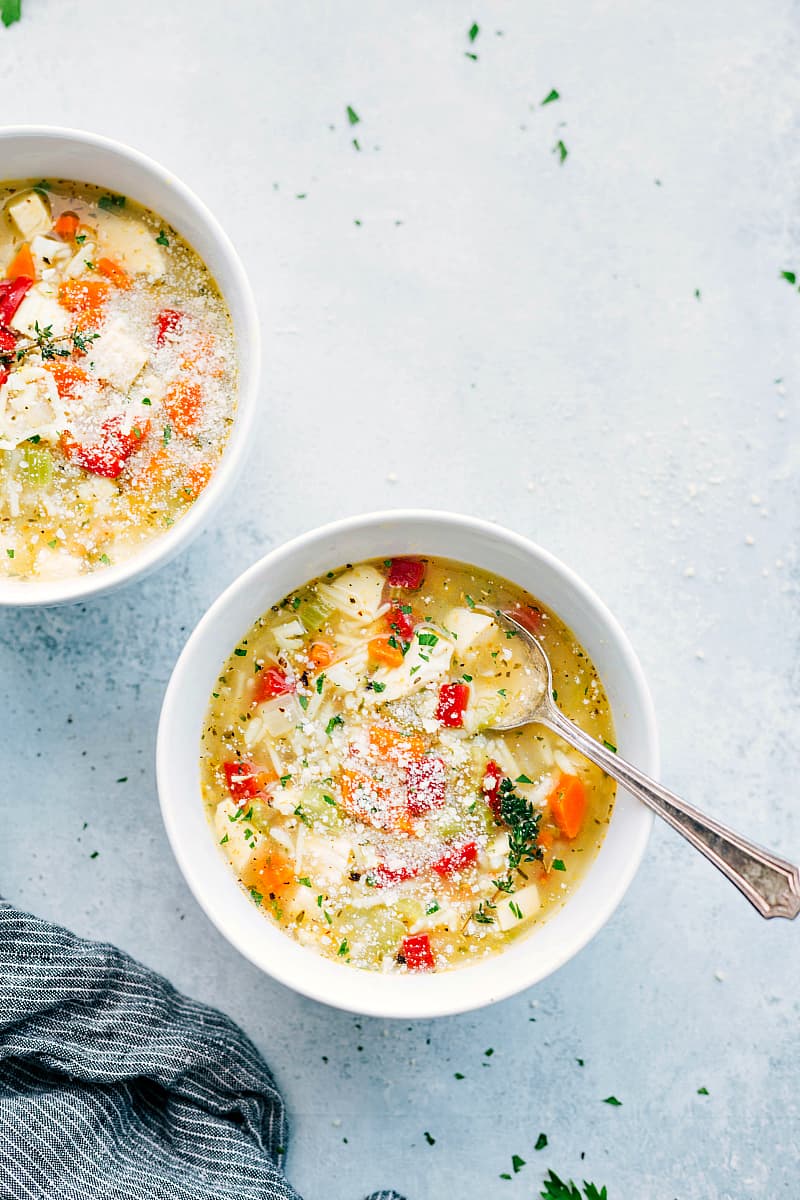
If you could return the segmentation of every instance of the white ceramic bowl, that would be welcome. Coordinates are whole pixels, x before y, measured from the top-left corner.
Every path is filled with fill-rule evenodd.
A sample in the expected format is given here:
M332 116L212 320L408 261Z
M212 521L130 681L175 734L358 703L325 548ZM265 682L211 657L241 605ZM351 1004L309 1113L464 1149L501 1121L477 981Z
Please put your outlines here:
M273 551L240 576L210 608L191 635L173 671L161 712L157 751L157 774L162 813L173 851L195 897L224 936L256 965L296 991L342 1009L384 1017L427 1017L454 1013L489 1004L537 983L573 956L604 924L622 898L643 856L653 819L650 811L623 792L619 793L604 844L578 890L539 927L501 953L456 970L430 975L381 975L326 959L286 936L259 911L240 888L211 831L201 803L199 769L200 736L209 697L224 661L257 617L291 591L323 573L349 562L410 554L440 556L478 566L520 584L553 609L575 633L593 659L610 697L620 752L652 775L658 771L658 745L652 702L640 665L623 631L603 604L572 570L526 538L473 517L430 511L396 511L357 516L309 532Z
M90 133L52 127L22 126L0 128L0 171L3 181L30 178L65 179L95 184L127 196L157 213L176 229L202 257L219 287L233 319L238 357L239 379L237 415L223 457L211 480L187 513L168 531L150 541L126 561L88 575L56 580L28 581L0 579L0 606L36 606L69 603L107 592L164 564L199 532L243 463L256 408L260 358L260 333L254 298L240 259L224 231L203 203L169 171L139 152L113 140Z

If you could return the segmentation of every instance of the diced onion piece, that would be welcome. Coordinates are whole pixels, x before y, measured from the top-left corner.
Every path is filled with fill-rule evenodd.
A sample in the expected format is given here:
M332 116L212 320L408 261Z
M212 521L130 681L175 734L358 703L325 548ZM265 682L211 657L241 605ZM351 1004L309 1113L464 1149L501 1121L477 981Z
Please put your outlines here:
M292 731L302 718L302 712L296 697L293 693L277 697L260 705L258 714L264 731L274 737L281 737Z
M383 577L374 567L367 565L360 565L344 572L332 582L318 585L317 590L321 597L350 619L362 623L370 623L375 619L381 604L384 581Z
M496 907L495 919L500 929L505 932L512 930L536 914L540 907L540 898L538 889L535 884L531 884L497 902Z
M459 654L463 654L474 642L484 635L495 624L494 619L490 615L474 612L467 608L458 607L450 610L444 621L445 627L455 635Z

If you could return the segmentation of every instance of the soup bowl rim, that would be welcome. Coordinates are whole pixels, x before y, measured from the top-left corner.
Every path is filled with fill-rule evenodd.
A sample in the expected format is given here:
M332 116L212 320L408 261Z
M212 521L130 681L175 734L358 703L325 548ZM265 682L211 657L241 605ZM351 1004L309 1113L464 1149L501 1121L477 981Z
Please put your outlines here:
M514 579L562 616L595 661L603 657L607 669L598 671L609 691L620 752L631 752L637 764L653 776L658 773L659 753L654 709L642 668L622 628L593 590L571 569L544 548L517 533L473 516L434 510L402 509L364 513L312 529L273 549L237 577L210 606L189 637L174 668L164 698L158 730L156 761L159 799L166 832L178 865L197 901L223 936L255 965L296 992L341 1009L380 1017L410 1019L454 1014L494 1003L541 981L580 951L611 917L631 883L644 854L654 819L649 810L622 791L618 795L606 838L579 886L553 914L509 947L466 966L438 973L382 974L333 961L292 939L266 918L244 892L214 839L200 799L200 738L208 700L222 666L255 619L271 605L323 572L315 568L411 553L449 558L487 571L486 561L516 561L528 581L539 576L549 592L572 598L571 620L535 588ZM615 709L615 694L625 698L625 717ZM487 552L483 562L475 561L474 550L481 545ZM453 546L451 554L432 553L441 545ZM375 548L372 554L355 553L367 544ZM487 550L492 546L499 548L494 559ZM560 925L557 936L545 935Z
M23 177L59 178L114 189L114 178L126 179L126 186L115 185L132 200L150 208L185 237L189 228L204 245L196 247L191 236L186 238L205 264L209 255L218 260L213 276L228 310L235 313L235 342L238 368L237 409L223 453L206 488L172 527L145 542L122 561L89 574L29 580L0 577L0 607L44 607L75 603L108 593L166 564L201 532L240 472L250 443L256 413L261 360L261 336L254 294L240 258L225 230L203 201L174 173L144 153L112 137L69 127L19 124L0 127L0 148L7 163L11 153L34 156L41 147L42 169ZM49 156L62 155L71 168L69 173L44 170ZM150 191L162 197L161 209L136 192L136 182L144 193ZM3 179L21 178L12 168L7 175L4 168Z

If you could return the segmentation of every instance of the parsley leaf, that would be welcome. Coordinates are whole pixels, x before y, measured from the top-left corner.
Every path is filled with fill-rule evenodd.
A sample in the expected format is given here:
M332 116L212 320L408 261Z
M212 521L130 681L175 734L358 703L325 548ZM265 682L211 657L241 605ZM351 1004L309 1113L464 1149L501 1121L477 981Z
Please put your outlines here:
M794 271L783 270L781 273L781 277L792 285L795 285L797 281L797 277Z
M169 240L166 235L162 229L159 233L155 240L157 244L167 247L170 245Z
M347 105L346 109L349 125L354 126L360 123L360 117L350 105Z
M475 41L480 31L480 27L477 23L473 23L468 32L469 41L472 43Z
M106 194L100 197L98 204L99 208L105 211L111 211L116 208L123 208L126 203L126 197L119 195Z
M20 20L21 14L21 0L0 0L0 17L4 26L7 27Z
M554 87L541 102L541 106L547 105L560 99L560 94Z
M563 141L564 140L559 139L554 147L552 152L558 154L560 165L563 165L568 156L568 150Z
M566 867L562 859L554 859L552 863L552 870L562 872L566 871Z
M545 1133L541 1132L538 1136L537 1140L534 1147L535 1151L540 1151L545 1148L548 1144L548 1139Z
M330 738L337 726L344 726L344 720L342 716L337 714L330 718L326 726L326 733Z
M614 1095L610 1095L603 1100L603 1102L612 1106L617 1107L622 1106L622 1102L617 1099Z

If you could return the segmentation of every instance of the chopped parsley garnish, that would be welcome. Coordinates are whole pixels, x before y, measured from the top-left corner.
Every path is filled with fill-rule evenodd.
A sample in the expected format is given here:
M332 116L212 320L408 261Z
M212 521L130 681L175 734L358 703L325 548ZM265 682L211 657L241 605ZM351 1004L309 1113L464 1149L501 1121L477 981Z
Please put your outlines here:
M330 718L326 726L326 734L330 737L337 726L344 726L344 720L342 716L337 714Z
M350 105L347 105L346 109L349 125L354 126L360 123L360 117Z
M100 197L98 204L99 208L105 211L111 211L116 208L123 208L126 203L126 197L119 195L107 194Z
M302 709L305 711L307 710L309 703L309 697L298 693L298 701Z
M781 278L785 280L794 286L796 284L797 280L796 272L787 270L783 270L781 273Z
M0 18L4 26L7 27L20 20L21 14L21 0L0 0Z
M428 1131L424 1131L424 1135L425 1139L429 1146L435 1145L436 1139L432 1137L432 1136Z
M349 945L346 937L341 943L339 947L337 952L338 956L342 957L346 956L349 952Z
M151 399L148 397L144 397L141 401L142 405L149 406L151 406Z
M436 634L428 632L422 632L418 634L418 641L420 645L433 647L438 643L439 639Z
M47 544L51 549L55 549L58 544L58 538L54 538L49 540Z
M165 446L170 442L172 435L172 430L170 426L166 425L163 429L163 443Z
M327 794L323 794L322 799L325 803L331 806L335 806L336 802L334 798Z
M554 859L552 863L552 869L555 871L559 871L563 872L567 870L564 863L562 859Z
M547 105L560 99L560 94L554 87L541 102L541 106Z
M604 738L602 739L603 745L613 753L617 754L617 747L613 744Z
M435 901L427 907L425 911L427 915L431 915L439 911L440 906Z
M457 1080L463 1080L465 1077L464 1073L456 1072L454 1074L454 1078Z
M303 876L298 878L298 883L302 885L310 888L312 885L310 880L307 876Z
M159 233L155 240L157 244L167 247L170 245L169 240L166 235L162 229Z
M472 682L473 676L469 674L464 673L463 675L462 673L462 679L467 682Z
M228 842L229 840L229 834L226 832L224 836L220 839L220 843L218 844L222 845Z
M247 651L240 647L238 647L234 650L234 654L239 657L246 657Z
M526 1165L526 1161L516 1154L512 1155L512 1166L514 1174L518 1174L522 1167Z
M386 684L381 682L376 681L372 681L371 686L372 690L377 693L382 693L386 688Z
M707 1088L703 1086L697 1089L697 1094L703 1096L708 1096L709 1092Z
M295 808L294 813L300 820L304 824L310 827L312 823L311 820L300 805Z
M75 242L79 245L83 245L86 240L87 234L78 234L75 238Z
M484 1055L487 1057L491 1057L494 1053L494 1048L490 1048L484 1051Z
M538 1136L537 1140L534 1147L535 1151L540 1151L545 1148L548 1144L548 1139L545 1133L541 1132Z
M282 787L286 787L288 783L292 780L292 774L290 773L284 775L280 777L279 781Z
M255 888L253 887L249 889L249 893L251 897L257 905L261 906L263 899L263 895Z
M469 608L473 609L475 606L475 602L473 598L468 594L466 594L465 597L466 602Z
M15 550L10 548L6 550L7 556L11 559L13 559L15 555Z
M552 694L553 701L557 703L558 699L558 694L557 690L553 689Z
M582 1200L582 1193L572 1180L565 1182L556 1175L551 1168L544 1182L545 1190L539 1193L541 1200ZM608 1200L607 1187L598 1188L594 1183L583 1181L583 1197L587 1200Z
M322 692L325 679L326 678L324 672L317 677L315 685L316 690L317 694L321 694Z
M468 32L468 36L471 43L475 41L480 31L480 27L477 23L473 23Z
M553 149L553 153L557 153L559 156L559 162L562 166L568 157L568 150L563 141L564 140L559 139Z
M514 782L518 784L529 785L533 783L533 781L527 775L521 774Z
M611 1106L616 1107L622 1106L622 1102L617 1099L614 1095L611 1095L605 1098L604 1098L603 1102Z

